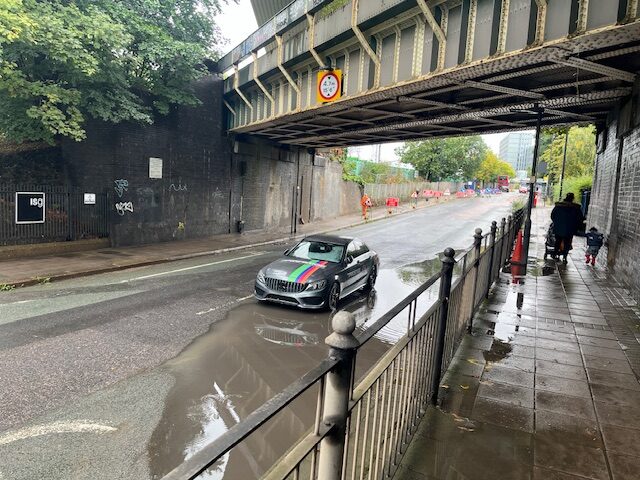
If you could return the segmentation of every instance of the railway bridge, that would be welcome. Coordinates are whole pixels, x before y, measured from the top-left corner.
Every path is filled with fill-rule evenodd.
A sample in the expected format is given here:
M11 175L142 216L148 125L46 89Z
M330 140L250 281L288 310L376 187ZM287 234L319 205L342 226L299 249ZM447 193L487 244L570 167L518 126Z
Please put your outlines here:
M536 117L530 114L535 105L545 109L542 125L562 125L580 123L604 124L608 113L621 98L629 96L640 65L640 31L638 0L401 0L329 2L320 0L295 0L219 61L219 69L225 72L224 94L229 132L236 135L252 135L277 143L313 148L333 147L526 129L535 125ZM328 103L317 102L316 79L319 70L340 69L343 75L341 99Z

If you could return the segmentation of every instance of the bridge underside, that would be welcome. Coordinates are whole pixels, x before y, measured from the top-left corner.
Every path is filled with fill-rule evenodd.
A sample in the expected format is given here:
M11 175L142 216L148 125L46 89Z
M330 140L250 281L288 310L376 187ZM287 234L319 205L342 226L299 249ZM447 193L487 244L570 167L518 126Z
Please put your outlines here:
M275 142L313 148L333 147L496 132L526 129L535 126L536 116L532 114L536 104L544 108L543 125L559 125L593 123L604 123L608 114L621 98L631 94L636 72L640 70L640 24L636 23L604 28L579 36L444 70L389 87L374 89L332 104L316 106L229 129L232 134L257 136Z

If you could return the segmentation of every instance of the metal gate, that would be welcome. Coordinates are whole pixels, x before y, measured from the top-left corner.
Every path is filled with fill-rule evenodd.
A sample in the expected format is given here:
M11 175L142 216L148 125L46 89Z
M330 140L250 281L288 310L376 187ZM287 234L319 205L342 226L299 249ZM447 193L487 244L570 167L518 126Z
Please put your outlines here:
M85 191L79 188L70 188L61 186L41 185L12 185L0 184L0 245L10 245L27 244L109 237L109 225L108 192L95 193L95 203L85 203ZM16 223L16 208L15 204L16 192L43 192L45 196L45 223L21 224Z

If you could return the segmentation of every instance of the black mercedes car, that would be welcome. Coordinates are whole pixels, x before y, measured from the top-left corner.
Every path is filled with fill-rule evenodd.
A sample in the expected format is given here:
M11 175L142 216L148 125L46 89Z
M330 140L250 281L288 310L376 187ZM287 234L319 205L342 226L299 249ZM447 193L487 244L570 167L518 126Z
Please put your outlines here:
M284 252L284 256L271 263L259 271L255 284L255 296L259 300L291 305L306 309L319 309L323 308L335 310L339 300L362 288L373 288L377 275L379 260L377 254L369 249L364 243L356 238L326 235L314 235L305 238L292 248Z

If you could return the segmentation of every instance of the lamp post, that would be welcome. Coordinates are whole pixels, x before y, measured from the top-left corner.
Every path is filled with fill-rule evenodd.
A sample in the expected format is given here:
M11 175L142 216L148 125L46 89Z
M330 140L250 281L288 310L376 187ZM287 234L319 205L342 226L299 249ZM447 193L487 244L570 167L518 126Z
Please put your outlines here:
M544 108L541 108L537 102L534 106L534 110L537 116L535 140L532 167L532 173L530 181L529 190L528 201L524 226L524 246L524 274L526 275L530 243L531 229L531 217L537 177L537 163L539 150L542 116L543 118Z
M563 184L565 172L565 168L567 155L568 140L569 130L568 128L565 134L565 139L563 155L563 159L561 171L560 187L559 192L559 201L562 201L563 188Z

